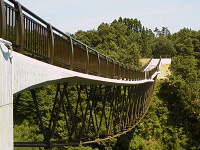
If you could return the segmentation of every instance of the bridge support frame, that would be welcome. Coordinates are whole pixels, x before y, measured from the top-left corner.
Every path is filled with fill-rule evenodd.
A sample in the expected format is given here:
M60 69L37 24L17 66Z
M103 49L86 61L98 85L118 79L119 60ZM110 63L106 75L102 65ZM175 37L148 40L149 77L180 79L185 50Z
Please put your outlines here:
M41 114L46 115L40 112L41 106L39 92L38 90L30 90L31 95L34 105L34 112L36 112L39 127L43 136L43 141L31 142L15 142L14 145L16 147L43 147L48 150L54 149L52 147L74 145L78 146L85 144L99 142L113 138L124 134L134 128L141 120L144 116L149 106L153 92L155 82L150 82L131 86L114 86L92 85L84 85L82 84L72 85L68 83L58 84L57 87L54 87L56 91L53 99L53 105L50 109L51 114L49 120L44 124ZM55 138L54 136L57 131L57 127L60 126L59 120L64 120L65 132L68 136L61 140L51 140ZM17 109L19 101L19 95L15 103L14 114L18 114ZM73 101L70 97L71 93L76 93L74 96ZM80 120L82 120L80 125Z

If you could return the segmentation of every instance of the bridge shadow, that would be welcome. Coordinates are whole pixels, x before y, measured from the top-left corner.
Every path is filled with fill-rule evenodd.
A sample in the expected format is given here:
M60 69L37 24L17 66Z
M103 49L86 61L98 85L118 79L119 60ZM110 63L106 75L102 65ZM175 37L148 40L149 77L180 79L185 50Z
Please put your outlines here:
M113 149L114 150L129 150L129 146L131 141L133 138L134 133L135 131L135 127L134 129L129 132L128 132L125 134L124 134L117 138L116 144L115 145Z
M3 51L7 48L3 48L1 44L0 46L1 52L2 53L5 60L8 61L9 59L10 54L8 50L7 52ZM6 46L5 45L5 47L6 47Z
M94 149L98 148L100 150L109 150L107 149L112 150L110 149L115 150L129 150L130 148L130 146L129 146L131 142L131 141L133 138L135 130L135 128L129 132L127 132L127 133L120 136L121 137L114 138L110 140L105 141L105 142L100 144L96 143L91 144L90 147L92 147Z

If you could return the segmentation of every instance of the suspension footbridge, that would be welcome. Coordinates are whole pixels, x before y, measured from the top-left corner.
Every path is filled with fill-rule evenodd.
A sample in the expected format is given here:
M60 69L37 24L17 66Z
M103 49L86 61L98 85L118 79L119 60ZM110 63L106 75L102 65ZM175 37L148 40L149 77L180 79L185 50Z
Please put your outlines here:
M0 0L0 101L0 147L7 150L11 150L14 147L43 147L46 149L52 149L57 146L80 145L108 140L119 136L133 129L141 120L148 109L153 93L156 79L160 69L161 59L150 59L148 63L137 69L131 67L123 64L97 51L75 39L69 35L64 33L35 14L15 0L9 0L9 3ZM43 136L43 141L13 141L13 114L17 114L20 101L20 93L24 91L30 91L35 110L38 120L38 125ZM56 85L54 99L52 103L54 105L50 109L51 115L48 124L44 123L39 105L38 106L37 88L51 84ZM58 125L59 127L59 120L65 120L64 129L65 136L61 139L56 138ZM17 95L17 100L13 104L13 95ZM76 95L71 101L72 93Z

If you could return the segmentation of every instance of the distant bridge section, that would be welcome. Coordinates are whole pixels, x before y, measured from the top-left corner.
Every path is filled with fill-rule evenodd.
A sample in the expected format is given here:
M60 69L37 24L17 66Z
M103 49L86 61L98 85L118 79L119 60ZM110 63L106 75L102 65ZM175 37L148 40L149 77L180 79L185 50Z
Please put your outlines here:
M169 67L171 63L171 58L161 58L160 67L160 73L158 75L158 79L161 79L168 78L171 74ZM150 62L149 59L140 59L140 60L142 63L143 66L148 65L148 62ZM160 60L158 59L156 60L157 59L154 59L158 62ZM151 66L154 67L155 65ZM156 64L156 62L154 63Z

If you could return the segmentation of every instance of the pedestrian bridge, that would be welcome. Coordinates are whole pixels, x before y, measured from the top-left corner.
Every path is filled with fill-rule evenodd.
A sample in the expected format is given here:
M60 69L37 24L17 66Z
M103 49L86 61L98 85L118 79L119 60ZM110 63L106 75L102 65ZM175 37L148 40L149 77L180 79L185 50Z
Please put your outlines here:
M13 149L13 147L43 147L46 149L52 149L57 146L80 145L108 140L126 133L135 127L144 116L148 108L153 94L155 82L160 69L161 59L150 59L148 63L137 69L132 68L102 54L61 31L45 21L15 0L9 0L9 3L0 0L0 101L0 147L7 150ZM21 113L18 110L20 98L20 93L24 91L30 91L34 105L34 109L38 118L38 125L43 135L43 141L13 141L13 114ZM38 104L36 88L52 84L57 85L54 99L52 109L50 107L51 116L47 126L43 121L40 108ZM64 129L65 136L60 139L56 129L61 119L65 120ZM73 93L76 92L77 97L69 98L73 95L70 87L73 87ZM17 100L13 105L13 95L17 95Z

